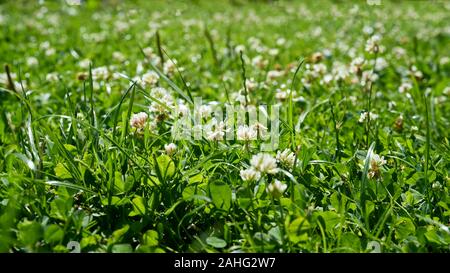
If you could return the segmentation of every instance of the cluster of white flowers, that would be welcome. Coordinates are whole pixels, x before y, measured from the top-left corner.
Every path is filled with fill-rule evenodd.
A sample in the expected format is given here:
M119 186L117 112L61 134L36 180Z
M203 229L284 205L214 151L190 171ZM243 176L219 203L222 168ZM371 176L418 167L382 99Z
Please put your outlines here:
M102 81L107 80L110 75L108 68L105 66L100 66L102 67L97 67L92 69L92 79L95 81Z
M54 82L58 81L59 77L58 79L58 73L56 72L50 72L52 73L48 73L46 76L46 81L50 82Z
M268 60L263 58L261 55L258 55L253 58L252 58L251 62L253 66L258 67L260 69L264 69L268 64Z
M177 145L173 143L169 143L164 145L165 151L168 156L171 156L175 154L177 150Z
M376 114L372 112L368 113L370 112L365 111L360 114L359 123L362 123L369 119L370 116L370 120L374 120L378 119L379 116Z
M237 139L246 141L255 140L257 139L257 130L255 130L252 126L244 125L240 125L237 130Z
M38 65L39 63L38 59L36 57L32 56L30 57L28 57L26 61L27 65L30 67L34 67Z
M381 51L380 43L381 41L381 36L377 34L373 35L367 40L365 47L365 50L368 52L373 54Z
M267 76L267 81L272 82L270 81L275 81L276 79L285 75L285 72L281 70L270 70L272 71L268 71Z
M345 81L349 76L350 75L349 70L345 65L339 62L335 62L333 65L332 72L332 77L337 81L341 81L339 80ZM330 80L325 79L326 75L324 78L325 83L326 83Z
M405 93L409 91L413 88L412 84L408 81L403 82L399 87L398 90L400 93Z
M350 71L356 74L362 73L361 72L363 67L366 61L365 60L363 57L355 57L350 64Z
M240 175L244 182L245 181L258 181L261 177L261 173L252 168L248 168L250 169L241 170L240 173Z
M276 158L282 165L286 166L290 169L292 169L294 167L295 161L295 154L289 149L287 148L281 152L279 150L277 153Z
M274 157L267 153L260 153L258 154L253 156L250 161L251 166L256 170L262 173L273 174L277 173L278 171L276 160Z
M361 86L366 86L377 81L379 79L379 75L376 73L370 70L371 71L363 71L362 73L361 82Z
M277 199L281 197L287 188L287 185L283 183L276 179L275 180L275 181L271 183L267 186L267 191L272 197Z
M275 158L269 154L265 153L258 153L260 154L253 155L250 161L250 168L245 170L240 171L241 178L245 181L256 181L260 179L263 174L275 174L278 172L277 163Z
M289 96L291 91L287 86L286 84L281 84L279 88L276 89L275 97L277 100L282 101L286 100ZM294 93L293 91L293 97L294 95L295 91Z
M367 175L368 178L370 179L375 178L379 178L381 174L382 166L386 164L386 161L382 155L381 157L377 154L372 154L369 165L369 169ZM364 164L366 164L366 160L365 159Z
M150 71L142 75L139 82L145 87L153 87L157 84L159 79L159 75L154 71Z
M15 89L17 90L21 90L23 85L24 88L26 88L26 86L25 82L19 83L21 82L17 81L17 74L15 73L10 73L10 76L13 83ZM7 86L9 85L9 81L8 78L7 73L0 73L0 84Z
M151 90L150 94L152 98L156 99L157 100L151 102L149 109L149 111L158 115L164 115L169 114L171 108L173 110L174 100L172 96L169 91L162 87L156 87Z
M248 79L246 79L246 86L248 91L255 91L258 86L258 83L252 78Z
M206 138L209 140L215 141L222 140L224 136L227 131L225 128L226 126L224 122L222 121L219 122L216 118L213 118L206 127L205 134L206 132Z
M123 53L122 53L118 51L114 51L112 55L113 59L121 63L126 61L126 58Z
M321 63L316 63L314 64L306 64L305 66L305 70L303 75L302 82L305 87L310 88L313 82L318 79L322 79L327 73L327 67L325 64Z
M172 77L174 74L176 70L177 61L175 60L167 60L164 64L163 68L164 74L165 74L170 77ZM180 69L179 67L180 71L182 71L181 67Z
M136 114L131 115L130 122L131 127L136 129L141 130L145 127L148 118L148 114L144 112L140 112Z
M410 70L408 74L414 77L419 80L423 78L423 72L418 69L415 65L413 65Z

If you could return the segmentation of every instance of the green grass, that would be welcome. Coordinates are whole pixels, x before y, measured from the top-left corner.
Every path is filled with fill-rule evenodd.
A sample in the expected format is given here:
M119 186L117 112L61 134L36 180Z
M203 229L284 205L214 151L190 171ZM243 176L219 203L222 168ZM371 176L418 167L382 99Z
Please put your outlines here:
M450 252L450 154L449 133L450 119L449 4L444 2L408 1L397 3L382 0L381 6L370 6L362 1L194 1L88 1L80 6L70 6L64 1L0 1L0 86L0 252L70 252L75 244L85 252ZM183 118L177 113L181 104L191 109L197 96L207 103L239 105L239 95L243 106L267 105L267 117L280 105L279 148L265 152L276 160L277 173L251 159L262 152L263 140L250 140L176 139L170 130ZM366 50L366 43L374 33L381 36L379 52L371 53ZM134 113L145 112L149 117L140 129L130 126ZM160 78L153 85L137 79L151 70ZM261 168L256 179L245 179L240 171ZM287 188L278 194L273 188L277 180ZM363 82L369 73L375 73L379 79ZM354 65L358 56L366 60L360 68ZM398 90L404 81L411 84L403 93ZM168 93L160 95L154 87L163 87ZM176 143L176 151L171 153L169 143ZM276 157L286 149L286 158Z

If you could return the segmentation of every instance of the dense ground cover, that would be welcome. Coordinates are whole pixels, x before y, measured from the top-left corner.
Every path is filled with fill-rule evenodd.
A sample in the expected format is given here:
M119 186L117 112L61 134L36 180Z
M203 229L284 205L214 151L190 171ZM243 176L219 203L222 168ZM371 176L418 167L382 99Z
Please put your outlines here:
M450 4L444 1L381 1L381 5L370 5L365 1L112 1L36 1L0 1L0 59L3 69L0 79L0 251L9 252L327 252L449 252L450 121L449 40ZM246 124L225 126L238 118L223 111L223 115L213 114L215 109L225 109L229 104L241 111L251 106L267 105L267 113L260 111L261 120L278 111L277 123L254 122L244 114ZM198 128L201 137L180 137L173 133L177 125L186 125L192 118L190 114L202 114ZM277 146L264 147L264 136L279 140ZM203 105L194 110L194 102L200 97Z

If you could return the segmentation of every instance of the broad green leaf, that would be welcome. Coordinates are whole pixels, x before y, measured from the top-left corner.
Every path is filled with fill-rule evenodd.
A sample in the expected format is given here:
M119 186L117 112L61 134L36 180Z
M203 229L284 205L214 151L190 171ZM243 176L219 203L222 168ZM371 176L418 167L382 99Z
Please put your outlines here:
M209 188L211 196L213 202L216 207L224 210L227 211L230 209L231 203L232 193L231 188L225 183L216 181L209 184Z
M120 172L116 171L115 173L114 182L114 189L116 193L121 193L125 191L125 184L123 180L122 175Z
M121 228L114 231L108 241L109 244L114 244L120 242L123 238L123 236L127 233L129 229L129 225L126 225Z
M410 235L415 233L415 226L413 222L408 218L404 217L399 218L396 223L395 234L395 238L400 241L401 241L405 239Z
M95 235L86 236L88 237L83 237L80 243L81 250L87 247L94 246L95 246L101 242L101 236L97 234L93 234Z
M175 164L172 159L168 156L164 154L163 154L158 157L157 158L157 165L159 166L160 172L162 176L165 180L172 178L175 173Z
M202 174L203 173L199 173L195 175L190 177L189 179L189 183L200 183L202 182L204 178Z
M343 233L341 236L340 243L340 247L344 249L342 250L345 252L361 252L361 243L360 239L357 235L353 233L347 232L348 233Z
M289 240L295 244L308 239L308 232L310 228L310 224L307 219L303 218L305 217L300 216L290 223L289 227L288 228L288 232Z
M129 216L144 215L145 215L146 211L146 207L144 198L140 196L136 196L132 201L133 209L134 210L129 213Z
M58 242L62 240L64 236L64 232L62 228L55 224L53 224L46 227L44 235L44 240L48 242L49 243L54 243Z
M114 206L121 206L127 204L128 204L129 200L128 198L121 198L116 196L112 196L111 201L111 205ZM107 196L106 198L102 198L101 201L102 205L107 206L109 201Z
M333 211L326 211L318 213L321 218L322 217L325 223L325 227L326 231L332 234L334 234L334 231L339 223L340 223L341 219L340 215Z
M67 169L63 163L58 163L54 169L55 173L56 176L61 179L68 179L72 178L72 176L68 169Z
M131 245L129 244L116 244L112 246L111 252L114 253L129 253L133 252L133 249Z
M42 238L42 234L43 232L41 224L37 222L25 220L25 221L18 224L18 228L17 237L20 242L24 245L33 245L39 240Z
M66 221L67 220L68 220L69 215L72 208L72 199L57 198L50 202L50 216L57 219Z
M66 150L72 154L74 156L78 154L77 149L76 147L70 144L65 144L62 146L64 146Z
M147 246L158 246L159 235L157 231L153 230L149 230L144 233L142 241L142 245Z
M226 247L227 243L222 239L212 236L206 239L207 244L213 247L218 248L222 248Z

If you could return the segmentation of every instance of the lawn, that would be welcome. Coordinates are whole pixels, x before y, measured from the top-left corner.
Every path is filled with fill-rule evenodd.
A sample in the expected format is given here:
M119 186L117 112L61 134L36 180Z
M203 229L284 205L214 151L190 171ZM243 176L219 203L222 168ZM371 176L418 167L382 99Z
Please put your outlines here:
M222 252L326 252L450 252L450 78L450 3L445 1L325 1L225 1L157 1L79 0L37 1L11 1L0 2L0 252Z

